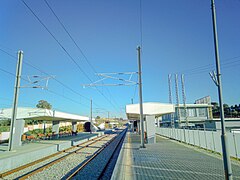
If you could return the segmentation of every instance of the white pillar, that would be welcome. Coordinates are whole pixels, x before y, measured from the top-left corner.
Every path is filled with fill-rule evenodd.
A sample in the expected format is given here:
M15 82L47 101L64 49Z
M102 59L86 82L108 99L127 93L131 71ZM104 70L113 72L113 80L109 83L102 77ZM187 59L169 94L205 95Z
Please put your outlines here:
M77 131L77 122L74 122L73 120L72 125L72 131L75 132Z
M140 134L140 121L137 121L137 129L138 129L137 133Z
M12 145L13 149L16 147L18 147L22 145L22 141L21 140L24 130L24 125L25 121L22 119L16 119L15 124L15 126L13 130L14 131L12 139Z
M146 125L147 139L147 140L149 144L156 143L156 133L155 120L155 116L146 116L146 122L145 120Z
M52 122L52 132L53 132L55 136L52 138L58 138L59 136L59 125L60 121L55 121L57 120L53 121Z

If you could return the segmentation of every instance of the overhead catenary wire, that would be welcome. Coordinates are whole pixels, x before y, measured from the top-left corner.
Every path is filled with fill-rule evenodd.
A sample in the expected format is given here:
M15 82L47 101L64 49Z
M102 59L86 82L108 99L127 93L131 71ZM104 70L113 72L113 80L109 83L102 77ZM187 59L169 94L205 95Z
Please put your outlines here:
M81 97L85 98L86 100L90 100L90 99L86 97L74 90L70 87L65 84L54 77L52 78L61 85L69 90L74 93L80 96ZM50 74L44 71L28 62L29 61L24 60L23 63L24 64L25 64L30 67L40 72L49 76L51 76ZM51 93L61 97L71 101L78 104L83 105L86 107L88 107L88 105L81 103L75 101L70 98L67 97L59 94L59 93L53 91L49 90L49 92L51 91ZM1 51L11 57L15 63L15 61L16 57L10 53L0 48L0 52ZM12 73L1 68L0 69L1 71L11 75L15 77L15 74ZM30 82L26 79L23 78L23 77L21 79L27 82ZM96 103L93 104L97 107L101 107Z
M84 106L87 110L89 107L89 106L79 102L70 98L55 92L51 90L47 89L47 91L58 96L66 99L77 104L84 105Z
M85 100L90 100L90 98L86 97L74 90L70 87L59 80L55 78L57 77L52 77L53 81L54 80L67 89L75 94L80 96L81 97L87 99ZM46 76L51 76L50 74L44 71L28 62L29 61L24 60L23 63L24 64L25 64L30 67L42 73L48 75ZM11 54L7 52L2 49L0 49L0 51L1 51L8 55L15 60L16 57ZM98 104L94 103L95 106L100 107ZM12 73L13 77L14 76L16 75ZM29 80L24 79L27 81Z
M70 59L77 67L87 78L87 79L91 81L91 80L84 70L83 70L77 62L71 55L68 51L56 37L48 28L43 22L35 13L27 4L24 0L22 0L23 3L29 10L39 22L46 30L52 37L57 43L61 48L67 55Z
M93 71L97 74L97 72L93 65L92 65L87 57L83 51L79 46L76 41L75 41L73 37L64 24L60 19L59 17L48 2L46 1L48 0L44 0L44 2L45 2L47 6L53 14L61 26L67 34L77 48L78 50L84 58L84 59ZM112 98L112 95L108 88L106 86L106 89L110 97L114 102L115 104L119 104L114 100L116 99ZM91 79L90 81L92 81Z
M195 74L195 73L199 74L200 71L200 73L203 72L209 72L209 70L213 70L210 68L214 68L214 64L212 63L213 64L208 64L192 68L188 69L178 72L176 73L183 73L187 75ZM234 57L228 58L224 60L223 61L221 64L223 67L223 69L226 65L231 64L237 63L240 62L240 59L237 58L240 58L240 56L236 56ZM234 59L238 59L239 60L234 60ZM230 61L233 60L235 61Z
M142 0L139 0L139 34L140 32L139 37L141 49L141 53L142 52L143 46L143 30L142 15ZM135 98L137 91L137 85L139 84L136 84L134 88L134 90L133 94L132 99L136 99ZM135 80L138 81L138 80L139 79Z
M62 95L51 90L47 89L48 92L52 92L51 93L66 99L78 104L83 105L87 106L85 104L78 102L72 99ZM0 69L0 70L14 77L15 77L15 74L5 70L1 68ZM21 79L27 82L30 82L28 80L22 77L21 78Z
M80 96L81 97L87 99L85 100L90 100L90 99L77 92L62 82L57 79L55 78L57 77L53 77L48 73L35 66L28 62L29 61L24 60L23 63L24 64L25 64L30 67L48 76L51 76L52 78L53 79L64 87L68 89L74 93ZM15 56L14 56L11 54L7 52L2 49L0 49L0 51L1 51L13 58L15 61ZM14 74L13 74L14 76L16 75Z
M137 88L138 84L136 84L134 87L134 92L132 98L135 99L137 91ZM137 77L136 82L138 81L138 76L137 75L136 79Z
M0 67L0 71L1 71L10 75L16 76L13 74L15 73L12 73L8 71L1 68Z
M209 71L213 70L214 67L210 66L210 67L198 70L199 71L195 71L190 73L185 73L189 76L190 74L191 76L194 75L205 73L209 73ZM236 63L238 63L236 60L235 62L223 63L222 64L222 68L223 70L226 69L238 66L240 65L240 63L238 64Z
M92 65L83 51L76 42L71 34L67 29L66 27L60 19L53 9L47 1L48 0L44 0L44 1L53 14L60 24L64 30L68 35L77 48L80 53L81 53L88 65L92 68L95 73L96 73L96 70L93 65Z
M1 100L4 101L12 102L12 99L8 98L6 98L0 97ZM30 106L34 106L36 105L23 101L21 101L21 104L30 105ZM11 102L10 107L12 104Z
M27 4L24 0L22 0L23 3L29 10L33 15L39 22L47 31L51 36L57 43L61 48L67 55L70 59L87 78L89 81L93 83L93 82L86 73L79 65L77 62L71 55L68 51L58 40L54 35L42 21L31 8ZM110 104L118 111L116 107L102 92L96 87L96 89Z
M77 104L83 105L88 108L88 106L84 104L74 100L70 98L60 94L54 91L47 89L47 91L60 97L64 98ZM14 77L17 76L15 74L1 68L0 67L0 71L1 71L10 75ZM22 77L21 76L21 80L23 80L27 82L30 82L28 80Z

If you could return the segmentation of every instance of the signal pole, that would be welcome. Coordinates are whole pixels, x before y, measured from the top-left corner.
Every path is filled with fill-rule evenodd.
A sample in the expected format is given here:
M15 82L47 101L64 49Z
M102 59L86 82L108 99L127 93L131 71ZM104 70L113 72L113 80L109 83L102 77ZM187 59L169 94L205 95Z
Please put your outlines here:
M141 65L141 47L139 46L137 47L138 55L138 71L139 79L138 77L139 83L138 82L139 86L139 98L140 114L140 120L141 136L141 143L140 148L145 148L144 141L144 124L143 109L142 94L142 79L141 74L142 76Z
M217 83L219 100L220 108L221 126L222 132L221 136L222 144L223 160L224 166L225 175L225 179L230 180L232 180L233 176L232 175L232 170L231 166L230 155L228 151L228 147L227 136L225 127L224 112L223 106L222 89L221 77L220 66L219 54L218 47L217 24L216 26L216 15L215 4L214 0L211 0L212 12L213 29L214 37L215 56L216 63L217 79Z
M23 51L18 51L18 60L16 69L16 73L15 86L14 91L13 106L11 122L10 130L10 134L8 147L8 151L14 150L13 149L13 140L15 132L15 125L17 113L18 96L19 95L20 83L22 67L22 65Z

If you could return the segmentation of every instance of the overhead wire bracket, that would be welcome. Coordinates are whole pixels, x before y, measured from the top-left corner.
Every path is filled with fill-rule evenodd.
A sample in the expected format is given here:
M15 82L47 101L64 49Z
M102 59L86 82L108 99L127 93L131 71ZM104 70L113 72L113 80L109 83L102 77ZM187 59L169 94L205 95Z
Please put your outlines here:
M48 84L50 79L56 77L54 76L47 76L31 75L32 76L28 75L27 78L28 82L29 81L27 85L21 86L21 88L35 88L48 89Z
M116 72L112 73L97 73L96 75L102 78L90 84L82 84L82 85L84 88L87 87L106 86L129 86L138 84L138 83L132 80L132 78L134 74L138 74L138 72ZM121 83L109 83L111 84L102 83L102 84L98 82L102 82L107 79L111 79L123 82ZM122 78L116 76L122 76L124 75L130 76L127 78Z

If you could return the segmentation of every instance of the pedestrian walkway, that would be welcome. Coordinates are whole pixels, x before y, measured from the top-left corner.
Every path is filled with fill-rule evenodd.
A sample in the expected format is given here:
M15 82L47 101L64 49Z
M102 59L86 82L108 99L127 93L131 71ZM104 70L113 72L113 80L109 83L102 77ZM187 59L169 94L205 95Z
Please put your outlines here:
M209 179L207 180L216 179L224 179L223 163L221 157L212 153L205 152L205 150L200 150L195 147L190 146L182 144L178 142L158 136L156 144L147 144L145 148L139 148L140 144L140 136L132 133L128 133L126 137L113 174L112 179L137 180L154 179L199 179ZM240 163L234 162L232 165L234 179L240 179Z

